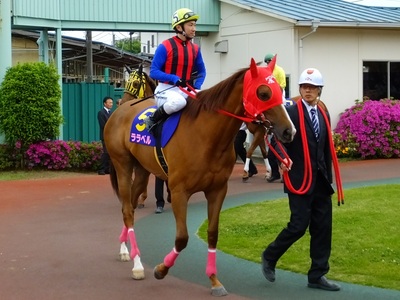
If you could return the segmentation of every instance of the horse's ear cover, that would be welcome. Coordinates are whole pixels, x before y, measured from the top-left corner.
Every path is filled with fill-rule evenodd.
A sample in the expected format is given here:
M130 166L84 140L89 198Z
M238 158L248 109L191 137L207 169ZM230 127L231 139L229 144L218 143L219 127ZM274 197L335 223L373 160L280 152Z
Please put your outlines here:
M276 54L268 66L257 66L253 57L250 62L250 66L249 70L245 73L243 87L243 102L246 114L252 117L256 117L272 107L282 104L282 93L280 87L272 73L275 66L276 58ZM268 86L271 91L271 97L266 101L259 99L258 96L257 91L260 86Z

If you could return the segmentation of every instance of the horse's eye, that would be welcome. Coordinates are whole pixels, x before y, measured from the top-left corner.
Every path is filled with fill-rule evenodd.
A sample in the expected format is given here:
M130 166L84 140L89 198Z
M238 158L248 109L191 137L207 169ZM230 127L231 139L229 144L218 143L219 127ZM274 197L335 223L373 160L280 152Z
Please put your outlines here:
M257 90L257 94L258 98L262 101L268 101L271 97L271 89L269 87L265 86L260 86Z

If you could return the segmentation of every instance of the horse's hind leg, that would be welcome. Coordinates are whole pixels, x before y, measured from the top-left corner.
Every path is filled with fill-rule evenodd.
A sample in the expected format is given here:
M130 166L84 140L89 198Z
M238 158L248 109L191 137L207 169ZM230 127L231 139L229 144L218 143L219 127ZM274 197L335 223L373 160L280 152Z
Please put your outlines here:
M140 195L138 201L137 209L138 208L140 209L145 207L144 203L148 196L147 189L141 194Z
M271 167L268 160L268 153L266 148L266 144L263 138L262 141L260 141L259 147L261 151L262 156L265 164L266 169L266 173L264 178L267 179L271 176Z
M129 161L122 160L114 164L117 172L118 182L118 192L119 198L122 204L122 210L124 225L120 236L121 248L121 256L125 256L126 248L126 242L129 241L131 247L129 256L133 260L134 264L132 271L132 277L135 279L144 279L144 269L140 259L140 252L136 240L134 229L134 208L136 207L139 195L146 190L149 176L149 173L134 161L135 160ZM135 177L132 182L132 173L134 164L136 164L135 169Z
M258 145L257 137L254 135L252 143L250 145L249 149L247 150L246 157L246 161L244 167L244 171L242 177L242 181L245 182L249 179L249 167L251 158L255 150Z
M135 174L134 179L131 186L131 197L130 201L132 210L132 226L128 228L128 235L131 246L130 256L134 263L132 271L132 278L137 280L145 278L144 269L140 257L140 253L139 248L137 244L136 237L134 230L134 211L138 204L138 199L140 195L147 191L147 187L149 179L149 172L140 165L138 163L135 167Z
M120 261L127 262L125 261L130 261L130 257L129 252L127 245L128 239L128 228L124 225L122 228L122 230L119 238L120 242L120 248L119 257Z

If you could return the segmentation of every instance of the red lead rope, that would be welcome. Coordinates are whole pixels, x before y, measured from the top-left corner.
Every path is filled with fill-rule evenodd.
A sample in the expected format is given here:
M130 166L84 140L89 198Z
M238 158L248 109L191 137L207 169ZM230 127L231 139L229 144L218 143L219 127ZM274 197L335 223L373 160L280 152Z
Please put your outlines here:
M299 117L300 123L301 136L303 145L304 161L305 168L303 180L301 187L297 191L293 186L291 182L287 171L283 173L285 183L290 192L301 195L307 193L310 188L312 181L312 170L309 152L308 142L306 137L305 128L304 117ZM338 207L340 204L344 204L344 198L342 185L339 167L335 149L333 141L331 129L328 118L325 112L319 107L318 107L324 117L327 128L329 142L335 175L336 185L337 185L338 203ZM270 149L282 164L283 160L273 147L272 147L267 138L266 140L267 144ZM288 162L286 165L288 168L289 164L289 158L286 152L279 141L277 140L277 144L284 156ZM298 105L299 116L304 116L303 109L301 104Z

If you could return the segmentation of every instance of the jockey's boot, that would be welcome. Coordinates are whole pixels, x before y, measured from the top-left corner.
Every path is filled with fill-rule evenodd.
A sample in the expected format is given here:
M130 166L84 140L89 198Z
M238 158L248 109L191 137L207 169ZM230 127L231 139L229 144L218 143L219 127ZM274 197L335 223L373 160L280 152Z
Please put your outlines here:
M150 116L149 117L144 119L144 122L146 126L146 129L150 132L158 122L165 119L169 116L165 111L162 104L162 106L158 107L156 111Z

